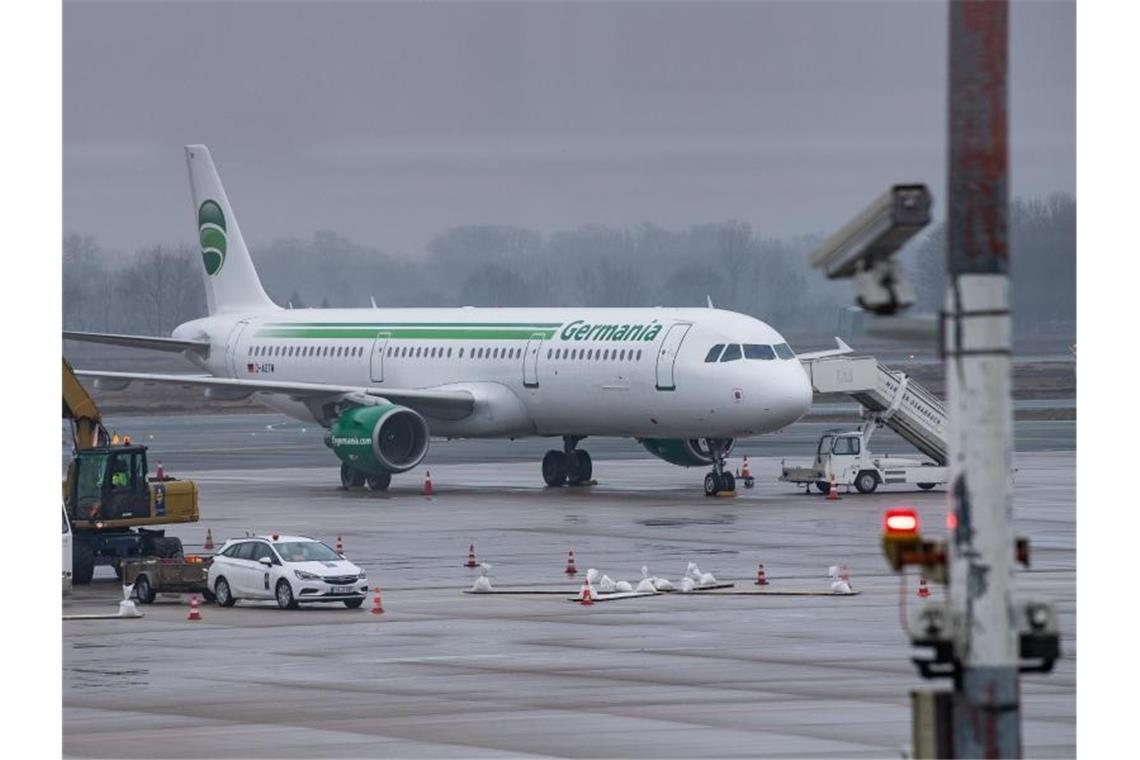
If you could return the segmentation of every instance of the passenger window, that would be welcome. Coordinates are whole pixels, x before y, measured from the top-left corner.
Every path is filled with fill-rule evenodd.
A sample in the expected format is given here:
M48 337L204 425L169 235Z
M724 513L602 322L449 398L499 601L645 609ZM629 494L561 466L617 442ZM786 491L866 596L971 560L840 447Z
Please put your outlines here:
M741 348L739 344L728 344L720 360L722 362L727 362L741 359Z
M639 349L637 352L637 360L640 361L641 359L642 354L642 350Z
M711 348L706 356L705 361L707 363L717 362L724 348L724 344L717 344Z
M774 360L776 357L772 346L760 344L744 344L744 354L746 359Z
M257 543L258 542L249 541L238 544L233 552L230 556L236 559L251 560Z

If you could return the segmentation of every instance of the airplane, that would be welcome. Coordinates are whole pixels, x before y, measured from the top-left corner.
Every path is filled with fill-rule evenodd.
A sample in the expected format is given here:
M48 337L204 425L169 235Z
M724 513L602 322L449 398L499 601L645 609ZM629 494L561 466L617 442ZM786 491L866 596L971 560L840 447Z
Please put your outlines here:
M545 452L541 475L548 486L587 484L593 479L593 463L579 443L589 436L633 437L654 455L675 465L709 467L703 490L710 496L736 488L725 461L737 438L780 430L798 420L811 406L812 386L801 362L852 351L839 338L838 349L796 356L784 338L766 323L741 313L709 308L360 308L282 309L264 291L207 146L185 146L208 301L208 316L178 325L169 338L65 330L65 339L180 353L202 372L194 375L77 370L101 388L120 390L137 381L203 387L207 398L238 399L252 396L281 413L328 428L324 441L341 463L341 486L386 491L394 474L407 472L425 460L431 438L480 438L561 437L563 446Z

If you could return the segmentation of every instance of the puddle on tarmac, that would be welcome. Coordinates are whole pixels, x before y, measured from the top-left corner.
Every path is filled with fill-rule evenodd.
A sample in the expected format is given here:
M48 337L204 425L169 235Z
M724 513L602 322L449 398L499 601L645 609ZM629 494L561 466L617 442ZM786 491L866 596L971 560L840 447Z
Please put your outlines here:
M637 520L636 523L647 527L682 527L708 525L731 525L737 521L737 516L733 514L723 514L721 515L706 515L699 517L662 517Z
M121 668L113 669L80 668L74 667L67 669L72 675L71 685L77 688L118 688L150 685L148 684L149 669L144 668L126 669Z

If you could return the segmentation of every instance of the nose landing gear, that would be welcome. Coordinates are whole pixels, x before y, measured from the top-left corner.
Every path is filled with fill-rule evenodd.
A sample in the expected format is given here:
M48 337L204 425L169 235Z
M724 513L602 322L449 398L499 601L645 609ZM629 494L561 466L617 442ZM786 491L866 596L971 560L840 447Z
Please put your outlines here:
M707 439L707 444L713 459L713 469L705 476L704 483L705 496L716 496L721 493L735 493L735 478L731 471L725 469L727 454L732 442L722 439Z
M585 436L563 436L564 444L563 452L553 449L546 452L542 464L542 471L544 480L548 486L577 485L589 483L592 478L592 460L588 452L576 448L577 443Z

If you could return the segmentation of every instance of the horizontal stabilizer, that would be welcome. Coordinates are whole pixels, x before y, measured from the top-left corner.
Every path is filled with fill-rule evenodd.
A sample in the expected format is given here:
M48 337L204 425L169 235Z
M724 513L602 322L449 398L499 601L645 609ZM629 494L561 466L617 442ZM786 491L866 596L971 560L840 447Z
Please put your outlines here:
M191 352L204 356L209 353L210 343L206 341L196 341L150 336L141 336L122 334L68 331L63 331L62 336L66 340L116 345L139 349L161 351L178 353Z

